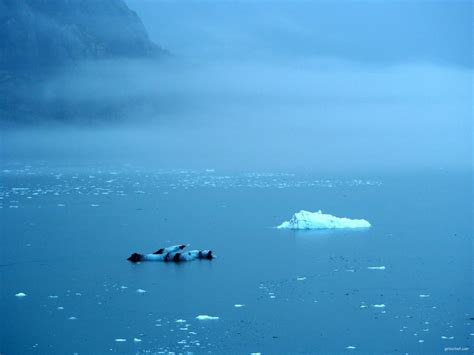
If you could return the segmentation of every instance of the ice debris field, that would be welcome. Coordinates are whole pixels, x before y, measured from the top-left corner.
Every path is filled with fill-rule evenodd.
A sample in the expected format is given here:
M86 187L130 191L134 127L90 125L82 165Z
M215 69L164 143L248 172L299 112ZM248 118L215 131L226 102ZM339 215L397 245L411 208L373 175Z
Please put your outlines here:
M337 217L329 214L325 214L320 210L317 212L310 212L303 210L299 212L295 213L291 219L280 224L277 228L282 229L302 230L309 229L344 229L367 228L371 226L369 222L363 219L351 219L343 217L344 218Z

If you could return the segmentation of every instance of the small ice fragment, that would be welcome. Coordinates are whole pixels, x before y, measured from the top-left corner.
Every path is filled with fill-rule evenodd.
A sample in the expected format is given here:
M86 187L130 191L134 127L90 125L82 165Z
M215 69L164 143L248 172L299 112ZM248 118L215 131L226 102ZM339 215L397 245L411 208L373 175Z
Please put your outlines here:
M261 353L259 352L252 352L251 355L261 355Z
M62 310L65 308L61 306L58 306L57 308L58 310Z
M270 295L271 300L272 299L276 298L276 296L272 295Z
M126 342L127 340L123 338L117 338L116 337L115 342Z
M27 295L25 293L21 292L18 293L14 295L17 297L24 297Z
M122 285L120 288L122 289L126 289L129 287L125 286Z
M147 291L143 289L137 289L137 291L135 292L140 293L146 293Z
M236 308L240 308L246 306L242 304L235 304L234 307Z
M183 319L179 319L174 322L179 323L184 323L187 321Z
M384 266L369 266L371 267L367 267L367 269L372 270L384 270L387 268Z
M431 296L427 294L426 294L420 294L419 297L422 298L427 298Z
M373 307L376 308L384 308L387 306L384 304L374 304Z
M78 319L74 316L72 316L67 319L71 320L75 320Z
M424 340L420 340L422 339L418 340L419 343L424 343Z
M60 296L55 295L51 295L49 296L48 297L48 298L52 299L56 299Z
M368 306L366 305L361 305L360 308L368 308Z
M346 349L353 350L357 348L354 346L347 346Z
M134 342L139 342L143 341L139 338L134 338L134 340L133 338Z
M297 281L302 281L306 280L306 277L297 277Z
M99 207L99 204L91 204L91 207Z
M201 320L217 320L220 318L216 316L202 315L198 315L196 318L196 319Z
M58 207L64 207L67 205L63 204L57 204Z

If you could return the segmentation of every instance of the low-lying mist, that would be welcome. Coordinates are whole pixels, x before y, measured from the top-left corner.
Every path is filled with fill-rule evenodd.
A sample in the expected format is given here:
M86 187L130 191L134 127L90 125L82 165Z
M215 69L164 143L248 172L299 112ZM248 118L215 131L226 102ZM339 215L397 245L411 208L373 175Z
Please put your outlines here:
M3 160L37 160L75 162L123 162L155 168L215 168L245 170L375 171L385 170L470 169L472 145L472 68L466 55L472 47L468 31L470 7L459 3L452 7L440 2L392 2L388 4L331 2L218 2L127 0L128 5L138 12L154 41L169 50L171 54L167 59L155 60L122 59L85 62L62 68L33 85L16 88L20 100L35 102L39 108L29 116L34 125L26 124L16 127L10 122L3 130L2 149Z
M61 72L32 90L50 105L58 103L83 107L102 105L109 107L121 106L117 113L106 115L92 124L87 116L77 119L70 125L66 116L61 123L46 121L39 127L4 131L3 156L7 159L55 159L89 161L99 160L132 162L160 167L180 168L184 167L201 168L211 167L253 169L368 170L468 167L470 163L471 134L470 127L470 70L460 68L449 68L426 64L368 67L329 58L279 61L188 61L173 58L165 62L141 61L110 61L87 63Z

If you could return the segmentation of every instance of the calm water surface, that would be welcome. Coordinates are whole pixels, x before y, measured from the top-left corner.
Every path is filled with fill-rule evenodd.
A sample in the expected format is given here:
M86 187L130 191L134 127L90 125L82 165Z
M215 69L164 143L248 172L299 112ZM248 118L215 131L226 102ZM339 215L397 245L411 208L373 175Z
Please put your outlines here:
M368 177L277 174L227 174L217 171L141 171L130 167L67 169L13 165L3 168L0 177L1 257L0 350L1 354L52 353L146 353L174 352L217 353L336 353L355 352L444 353L445 347L472 347L474 336L472 277L472 178L467 174L448 173L384 175ZM336 215L369 220L374 227L361 231L286 231L273 228L301 209L319 210ZM131 252L152 252L161 247L178 243L190 243L192 248L209 248L216 252L219 259L178 264L166 263L130 263L126 259ZM197 315L217 316L218 320L199 321ZM385 270L368 269L385 265ZM26 297L15 297L21 291Z

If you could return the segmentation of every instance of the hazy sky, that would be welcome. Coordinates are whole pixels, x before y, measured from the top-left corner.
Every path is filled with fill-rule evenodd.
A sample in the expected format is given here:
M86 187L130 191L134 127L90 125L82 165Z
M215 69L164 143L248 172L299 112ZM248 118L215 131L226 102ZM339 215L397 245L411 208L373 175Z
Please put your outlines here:
M87 105L92 102L120 102L134 97L139 105L130 108L129 116L122 125L105 124L92 127L52 129L28 134L5 136L7 154L28 156L33 150L39 158L55 157L130 161L158 167L187 168L218 168L252 170L292 170L333 171L416 170L445 168L470 169L472 165L472 8L471 1L385 1L381 2L343 1L334 2L308 1L183 1L127 0L128 5L139 14L154 41L171 52L173 57L164 64L145 61L117 61L87 64L65 69L62 74L51 79L42 90L45 97Z
M235 58L252 60L257 55L276 59L315 56L322 57L326 56L366 64L428 63L446 65L472 66L472 2L467 0L405 1L294 1L197 1L127 0L128 5L139 14L154 40L174 53L190 57Z

